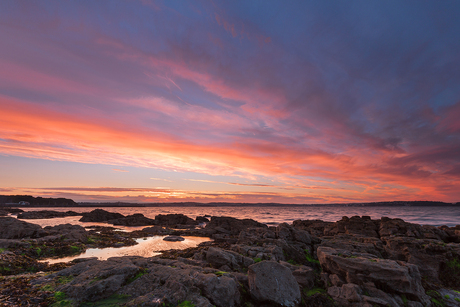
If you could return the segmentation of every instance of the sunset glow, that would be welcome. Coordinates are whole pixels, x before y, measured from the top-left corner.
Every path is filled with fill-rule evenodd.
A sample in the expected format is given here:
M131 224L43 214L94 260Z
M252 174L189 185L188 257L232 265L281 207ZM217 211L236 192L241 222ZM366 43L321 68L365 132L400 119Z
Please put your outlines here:
M459 2L352 1L348 2L296 1L143 1L1 1L0 9L0 194L22 194L51 197L68 197L78 201L180 202L270 202L300 204L416 200L460 201L460 28Z

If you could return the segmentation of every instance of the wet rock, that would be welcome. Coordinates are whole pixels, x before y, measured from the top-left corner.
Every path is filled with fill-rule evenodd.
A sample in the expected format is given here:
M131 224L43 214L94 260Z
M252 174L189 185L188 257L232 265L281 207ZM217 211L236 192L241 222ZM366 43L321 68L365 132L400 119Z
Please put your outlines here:
M170 229L166 229L160 226L155 226L151 227L147 227L142 229L141 231L146 233L151 234L159 235L170 234L172 231Z
M22 219L42 219L57 218L71 216L78 216L83 214L72 211L63 212L47 210L41 210L39 211L33 211L23 212L18 214L17 218Z
M179 225L196 225L200 224L196 221L182 214L170 214L164 215L160 214L160 215L155 216L155 219L156 225L166 226L173 227Z
M301 296L298 284L290 269L274 261L263 261L249 266L248 277L249 287L251 296L257 301L274 303L283 306L295 306L300 300Z
M16 218L8 217L0 217L0 239L12 239L31 238L35 238L40 237L45 235L45 231L39 225L33 224L18 220Z
M106 222L110 220L112 220L119 219L124 217L122 214L109 212L102 209L96 209L88 213L82 213L82 218L78 221L85 222Z
M138 214L128 215L128 216L108 221L109 224L127 226L142 226L155 225L156 221L152 219L146 217L142 214L136 213Z
M186 239L184 238L179 236L175 236L172 235L168 236L162 239L165 241L169 241L174 242L183 241Z
M372 282L382 288L399 294L403 294L420 302L427 303L428 299L422 286L421 281L421 277L417 266L403 262L376 258L373 254L357 253L352 253L348 251L319 246L317 250L318 258L324 270L329 273L338 275L349 283L356 284L361 284L367 282Z

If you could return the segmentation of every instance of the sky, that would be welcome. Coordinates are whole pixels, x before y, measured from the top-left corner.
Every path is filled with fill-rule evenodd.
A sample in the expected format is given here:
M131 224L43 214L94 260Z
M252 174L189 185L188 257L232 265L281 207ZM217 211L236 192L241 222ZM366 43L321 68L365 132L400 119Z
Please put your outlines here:
M46 197L66 197L82 202L126 201L131 202L228 202L306 204L409 200L460 201L460 9L459 1L267 1L150 1L37 1L5 0L0 2L0 195L24 194Z

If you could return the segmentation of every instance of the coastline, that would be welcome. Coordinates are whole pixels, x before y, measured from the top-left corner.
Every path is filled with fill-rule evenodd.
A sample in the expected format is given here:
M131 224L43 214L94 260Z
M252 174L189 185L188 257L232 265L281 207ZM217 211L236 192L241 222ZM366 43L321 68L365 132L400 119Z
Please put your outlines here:
M308 306L435 306L437 301L447 306L458 306L460 298L460 274L460 225L453 227L423 226L389 218L373 219L365 216L343 217L340 221L298 220L290 224L282 223L275 227L269 227L255 221L213 216L202 229L190 218L171 215L157 218L154 226L145 227L155 233L209 237L213 240L185 250L169 250L156 257L144 257L130 256L110 258L104 261L88 259L59 266L52 265L39 268L52 274L36 273L25 275L2 272L0 302L6 306L15 306L18 296L10 295L5 299L8 289L19 288L22 294L44 306L64 303L70 306L98 306L98 302L114 301L109 306L159 306L164 303L169 306L237 306ZM92 231L79 226L60 227L59 238L53 237L53 228L43 229L39 226L21 238L6 239L3 232L1 260L3 267L15 264L27 248L36 250L35 242L41 246L63 241L62 246L86 246L90 237L94 244L96 231L107 236L100 241L113 244L123 236L127 243L140 232L124 233L115 232L108 228L98 227ZM15 276L29 285L29 289L15 285L15 281L7 276ZM28 229L33 221L14 220L22 224L21 229ZM28 261L39 259L40 255L29 254ZM177 229L180 223L189 224L189 228ZM5 221L13 218L0 218Z

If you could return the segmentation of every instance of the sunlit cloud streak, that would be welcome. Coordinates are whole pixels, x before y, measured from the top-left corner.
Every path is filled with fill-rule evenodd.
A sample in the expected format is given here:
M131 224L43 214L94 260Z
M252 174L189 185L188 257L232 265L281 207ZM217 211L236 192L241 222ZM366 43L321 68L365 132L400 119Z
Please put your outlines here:
M180 3L156 1L59 3L46 1L34 3L8 2L0 4L0 134L0 154L58 161L111 165L113 172L133 174L124 168L137 167L195 174L196 178L160 178L154 174L145 179L165 181L176 186L168 191L115 187L118 191L99 190L105 184L74 190L39 190L44 193L76 193L78 199L108 197L109 193L138 193L134 195L109 195L143 202L155 199L145 193L171 193L160 196L163 202L178 199L300 203L430 199L454 202L460 200L460 69L460 43L453 38L460 37L459 4L405 3L401 2L330 4L295 1L285 4L274 1L259 3L242 1L218 3L203 1ZM9 186L20 186L20 182L12 182Z

